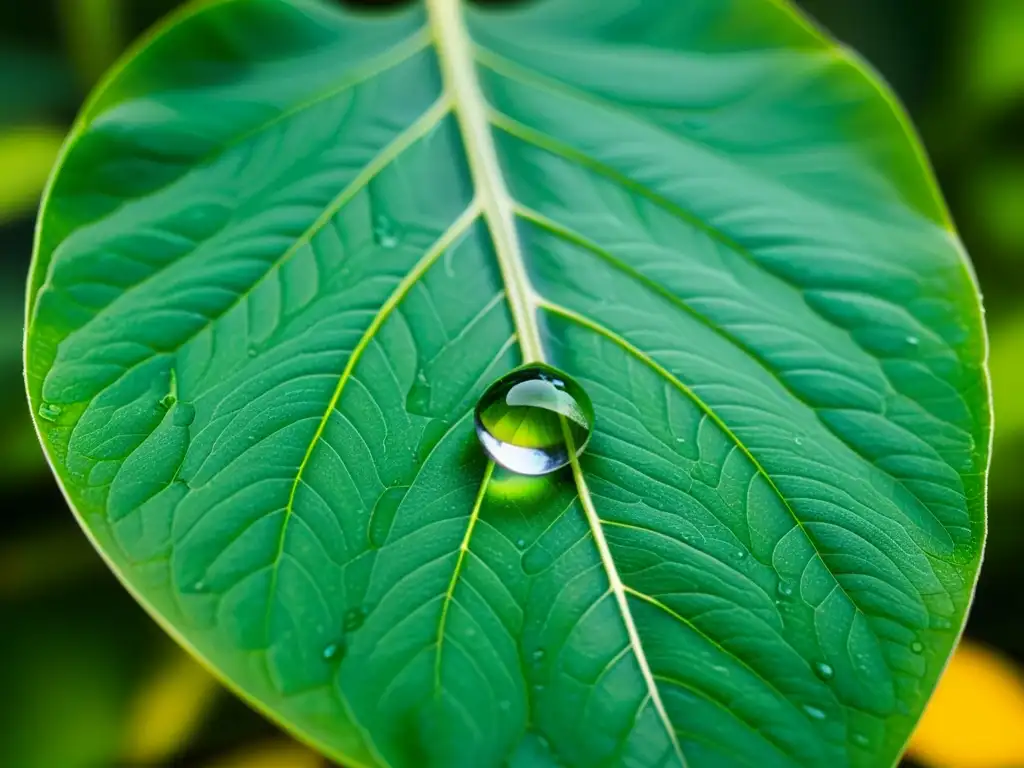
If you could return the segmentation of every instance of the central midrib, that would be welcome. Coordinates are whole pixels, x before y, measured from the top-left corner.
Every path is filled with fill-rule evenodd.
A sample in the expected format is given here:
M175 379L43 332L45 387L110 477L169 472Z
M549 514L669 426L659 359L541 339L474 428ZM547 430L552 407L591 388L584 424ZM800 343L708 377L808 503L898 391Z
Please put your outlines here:
M508 189L497 153L484 95L479 82L473 48L461 8L462 0L425 0L430 29L439 57L445 88L449 91L465 149L478 203L490 231L522 353L523 362L546 362L537 319L538 303L526 270L516 224L516 204ZM572 473L578 490L579 498L625 627L630 644L648 690L648 696L665 728L671 744L683 767L687 764L650 668L629 606L625 588L614 562L599 518L563 419L563 426L570 449ZM463 546L468 549L468 538L479 509L477 504Z

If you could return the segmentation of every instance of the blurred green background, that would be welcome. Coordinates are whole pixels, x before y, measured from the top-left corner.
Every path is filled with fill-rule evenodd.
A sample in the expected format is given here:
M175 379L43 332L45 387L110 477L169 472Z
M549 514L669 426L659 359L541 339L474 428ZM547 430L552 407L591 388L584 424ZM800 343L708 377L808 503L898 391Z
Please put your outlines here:
M302 768L325 764L226 693L155 626L114 579L81 534L43 460L25 405L21 375L24 281L31 253L35 206L62 139L86 93L130 41L180 2L175 0L0 0L0 581L0 765L10 768L106 768L112 766L206 766L225 768ZM1024 516L1024 366L1024 0L802 0L801 4L838 38L856 49L884 75L906 104L921 134L980 279L986 299L997 422L990 490L990 532L987 556L966 637L914 741L906 765L958 768L1018 768L1024 765L1024 587Z

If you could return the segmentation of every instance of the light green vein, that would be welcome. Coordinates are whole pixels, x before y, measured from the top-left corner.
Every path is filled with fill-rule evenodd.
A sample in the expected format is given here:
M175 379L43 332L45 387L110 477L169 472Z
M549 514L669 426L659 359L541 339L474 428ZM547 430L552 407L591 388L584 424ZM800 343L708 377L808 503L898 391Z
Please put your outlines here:
M835 581L838 589L857 612L864 613L842 585L837 577L825 563L816 541L767 471L750 450L712 408L688 386L646 353L609 328L574 311L538 296L536 300L539 308L569 320L605 338L647 366L691 400L737 447L764 480L786 510Z
M439 621L437 637L437 649L434 670L434 680L435 696L439 698L441 689L441 672L443 648L447 618L457 584L468 552L473 531L477 522L489 482L493 473L495 465L493 461L489 461L485 470L475 502L470 514L463 540L460 545L457 559L443 602Z
M382 305L352 351L322 418L297 469L285 508L281 529L272 566L271 582L268 591L267 622L269 626L270 609L274 595L279 567L283 554L289 520L294 512L295 499L303 474L316 447L322 437L331 416L337 406L358 361L383 324L412 288L447 249L453 246L480 214L479 208L474 204L467 208L424 254L417 263L399 283Z

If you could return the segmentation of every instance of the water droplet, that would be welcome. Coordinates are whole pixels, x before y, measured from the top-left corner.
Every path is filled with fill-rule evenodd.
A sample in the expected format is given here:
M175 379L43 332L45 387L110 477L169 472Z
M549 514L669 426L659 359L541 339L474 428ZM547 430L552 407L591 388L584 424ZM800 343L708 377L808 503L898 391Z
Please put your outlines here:
M803 441L801 437L794 437L794 442L797 446L801 446L803 443Z
M168 410L176 403L177 399L173 394L165 394L159 402L160 407L164 409L164 410Z
M746 558L747 554L746 550L741 549L737 551L737 558L742 559Z
M794 590L791 584L780 579L777 586L777 593L782 598L786 598L792 595Z
M172 420L173 426L186 427L192 424L196 416L195 408L192 404L184 402L178 402L173 415Z
M869 746L869 742L868 738L864 734L858 733L854 733L852 737L854 743L859 746L864 747Z
M250 346L247 351L248 357L253 358L257 356L258 352L255 346Z
M915 641L911 643L910 649L913 653L918 654L923 653L924 647L923 643L919 641Z
M364 622L368 614L367 608L363 606L356 606L346 611L343 618L343 628L345 632L351 632L360 628Z
M952 622L948 619L943 617L935 618L934 624L935 628L941 630L947 630L952 628Z
M43 402L40 406L37 412L39 418L44 421L50 422L54 422L58 419L62 412L62 406L52 403Z
M204 581L200 580L193 585L194 592L204 592L206 589L206 585Z
M543 649L537 649L532 653L532 657L535 662L539 662L543 660L545 653Z
M478 437L488 455L499 464L516 473L528 475L545 475L570 464L563 423L567 428L577 456L582 453L591 435L593 420L593 409L589 397L580 385L564 373L544 364L528 364L515 369L492 384L478 401L475 412L475 424Z
M511 707L511 702L508 700L502 699L504 700L499 701L499 708L503 711L509 711Z
M518 538L516 542L517 547L521 548L520 549L524 547L526 543L525 539L521 538Z
M684 443L686 442L685 438L681 437L677 437L676 440L676 442L680 443Z
M544 685L542 684L537 684L533 685L533 690L538 693L542 692L544 689Z
M400 239L394 223L387 217L383 215L379 215L375 217L373 225L373 237L375 242L381 247L385 249L394 249L398 244Z
M834 676L834 670L832 666L824 662L818 662L814 664L814 672L822 681L830 681Z
M326 661L331 661L340 660L344 654L346 646L344 640L339 642L333 642L324 647L321 656Z
M915 348L920 343L920 339L916 336L912 335L907 335L906 340L907 344Z
M809 717L815 720L823 720L827 717L824 711L816 707L809 705L804 705L803 709Z

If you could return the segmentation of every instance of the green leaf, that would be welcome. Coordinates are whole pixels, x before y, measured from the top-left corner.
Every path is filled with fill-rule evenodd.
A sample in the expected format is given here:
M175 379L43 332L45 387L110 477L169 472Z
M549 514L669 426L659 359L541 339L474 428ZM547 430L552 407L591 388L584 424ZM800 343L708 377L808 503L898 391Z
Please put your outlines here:
M45 201L30 289L27 385L44 444L88 534L153 616L245 698L320 750L350 766L879 766L896 760L961 630L980 564L990 423L980 303L970 271L915 138L889 92L858 62L785 6L768 0L555 0L490 11L438 0L385 15L300 0L230 0L191 7L142 45L96 93L82 114ZM579 379L595 403L595 435L572 470L530 480L488 466L473 434L472 406L488 383L523 360L545 360Z

